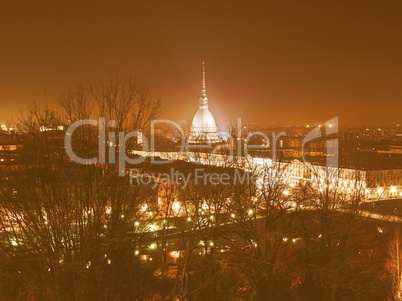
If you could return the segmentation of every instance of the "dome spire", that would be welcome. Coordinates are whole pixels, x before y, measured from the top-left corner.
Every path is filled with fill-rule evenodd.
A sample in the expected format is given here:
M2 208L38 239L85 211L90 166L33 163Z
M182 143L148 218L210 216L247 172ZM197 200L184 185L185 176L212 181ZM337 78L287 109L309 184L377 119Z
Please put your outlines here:
M190 132L189 139L189 143L216 143L221 141L218 135L215 121L211 113L208 108L208 99L206 95L205 67L205 62L202 62L202 85L201 96L199 100L199 108L193 119Z
M205 63L203 60L202 64L203 68L203 72L202 87L202 92L201 90L202 94L202 98L206 98L206 92L205 77Z

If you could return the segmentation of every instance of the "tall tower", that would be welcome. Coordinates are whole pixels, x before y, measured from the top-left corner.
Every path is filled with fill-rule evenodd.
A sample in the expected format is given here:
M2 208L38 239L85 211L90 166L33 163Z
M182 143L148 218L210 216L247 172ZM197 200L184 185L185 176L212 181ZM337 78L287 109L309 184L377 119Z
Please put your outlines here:
M221 141L217 133L216 123L211 113L208 108L208 99L206 95L205 67L205 61L202 64L202 81L201 96L199 100L199 108L193 119L189 139L190 143L216 143Z

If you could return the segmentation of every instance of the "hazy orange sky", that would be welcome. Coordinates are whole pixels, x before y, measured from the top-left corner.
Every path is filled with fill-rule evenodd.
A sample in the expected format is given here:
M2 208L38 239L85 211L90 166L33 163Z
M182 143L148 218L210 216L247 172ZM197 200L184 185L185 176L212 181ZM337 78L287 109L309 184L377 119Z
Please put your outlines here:
M17 116L19 109L36 98L43 101L45 92L51 106L58 93L84 82L93 81L114 75L143 77L153 93L163 98L163 118L179 121L190 121L197 110L200 93L201 63L205 59L207 68L207 92L211 111L219 123L242 116L244 120L264 123L297 124L321 122L339 115L341 124L390 124L402 123L402 1L349 1L161 1L48 1L0 1L0 122Z

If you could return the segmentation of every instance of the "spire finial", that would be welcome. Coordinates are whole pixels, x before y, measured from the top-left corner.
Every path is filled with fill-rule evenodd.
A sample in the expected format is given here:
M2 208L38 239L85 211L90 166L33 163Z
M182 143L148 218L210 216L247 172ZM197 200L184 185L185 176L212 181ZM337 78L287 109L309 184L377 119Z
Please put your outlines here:
M202 87L202 95L201 95L204 99L206 96L206 92L205 77L205 63L203 60L202 64L203 68L203 72Z

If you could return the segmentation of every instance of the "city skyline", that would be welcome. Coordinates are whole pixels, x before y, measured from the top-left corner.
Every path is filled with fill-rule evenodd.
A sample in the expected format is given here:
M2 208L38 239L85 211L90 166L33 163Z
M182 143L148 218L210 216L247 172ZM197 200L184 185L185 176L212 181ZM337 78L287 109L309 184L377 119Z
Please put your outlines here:
M304 124L319 123L339 115L340 125L386 125L395 126L400 123L400 109L402 68L402 43L400 39L402 28L399 18L401 3L396 1L381 5L373 1L341 2L325 5L317 1L306 3L269 3L257 2L250 4L238 1L228 4L206 1L196 4L149 2L121 2L113 5L98 1L96 8L87 3L56 4L46 1L42 4L2 4L1 30L4 41L0 54L3 67L0 72L2 109L0 116L2 122L18 118L19 110L36 99L41 103L56 107L56 99L59 94L78 85L102 80L114 74L124 78L131 75L144 81L150 88L152 94L162 97L162 118L189 123L197 110L200 93L199 65L204 59L208 67L208 93L211 111L220 125L241 116L244 122L257 122L263 124Z
M402 300L402 83L402 1L354 0L211 1L143 0L56 1L44 0L37 2L0 1L0 293L0 300L98 300L179 301L232 300L265 301L368 300L379 301Z

